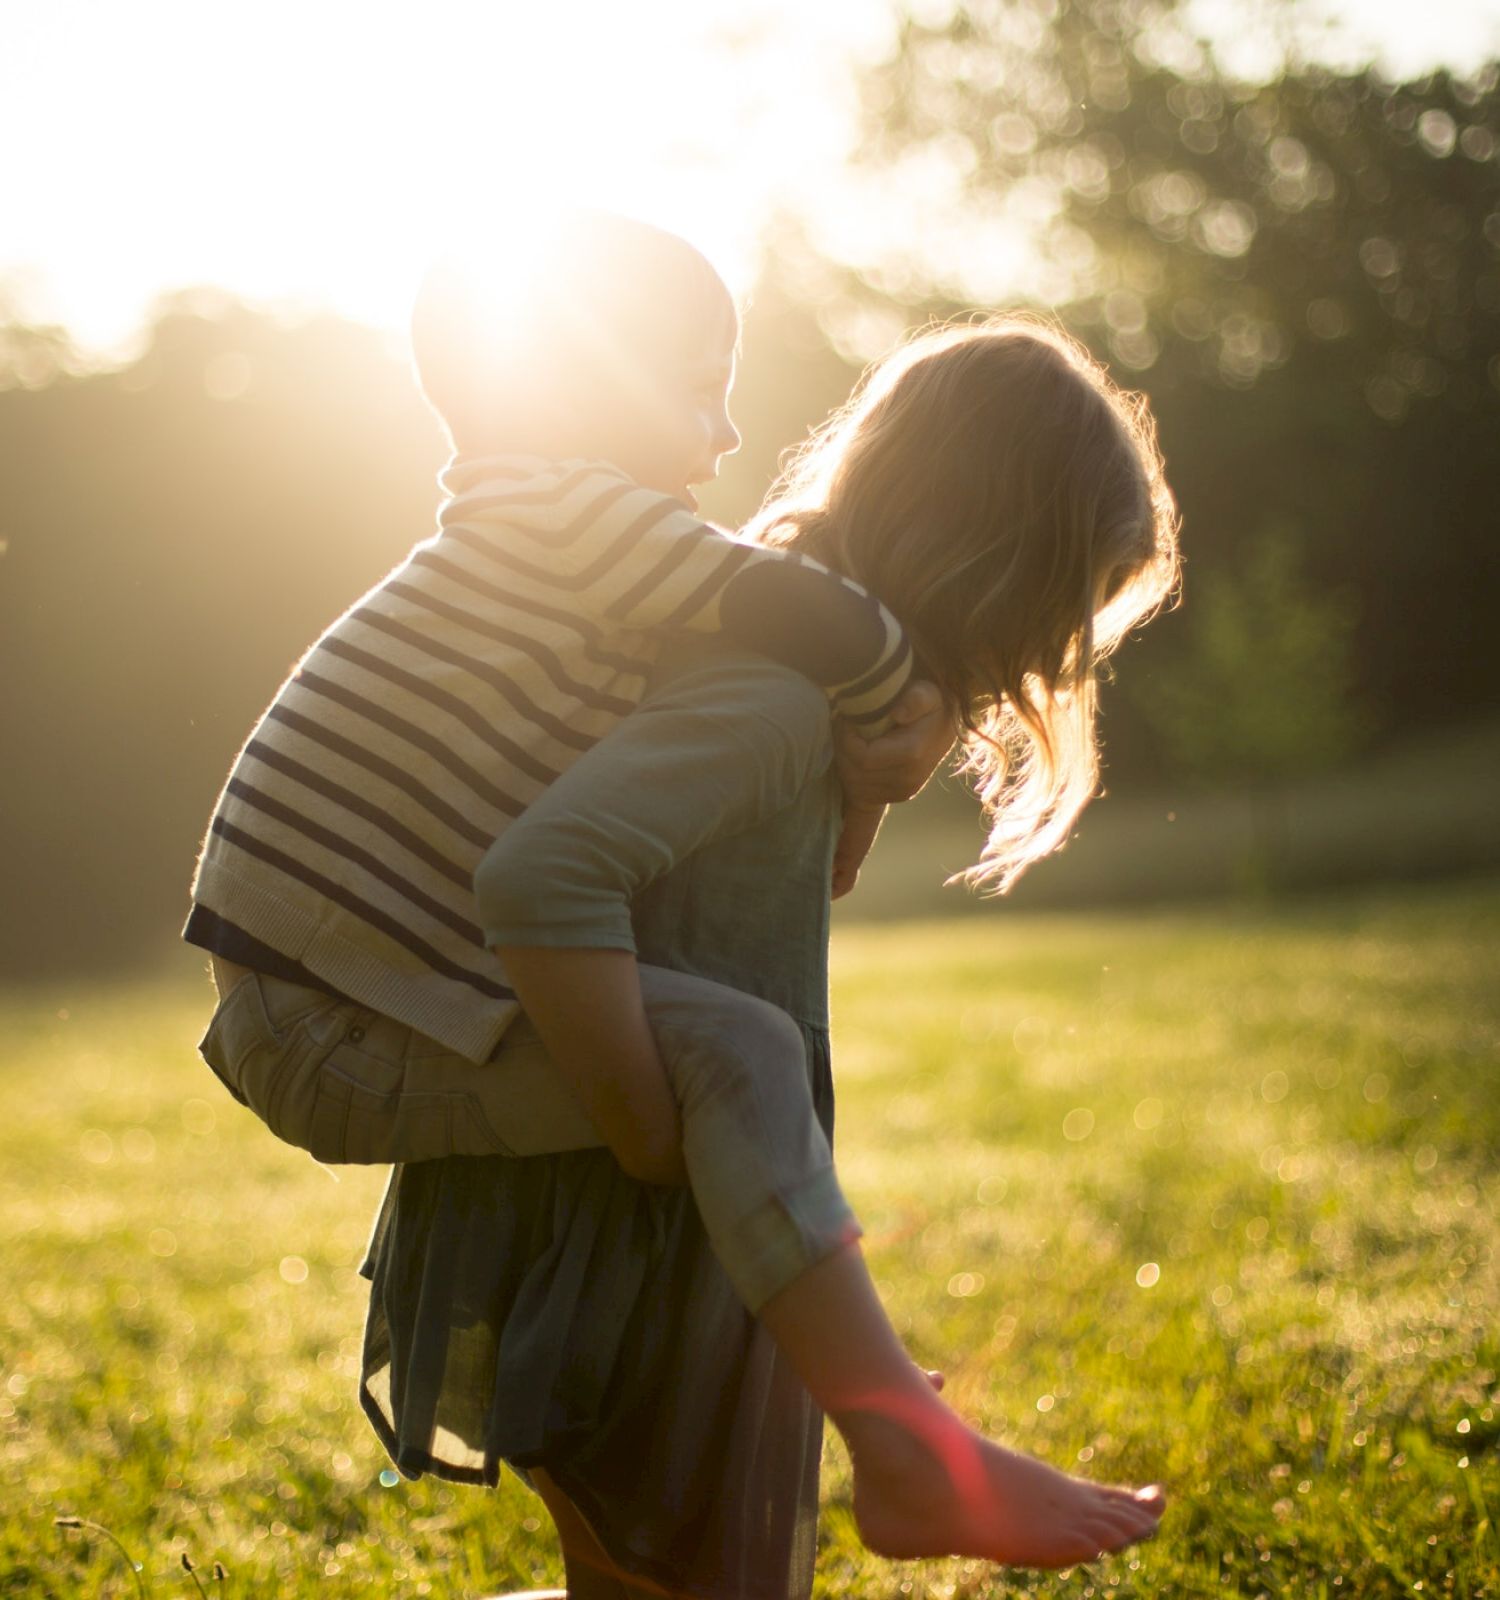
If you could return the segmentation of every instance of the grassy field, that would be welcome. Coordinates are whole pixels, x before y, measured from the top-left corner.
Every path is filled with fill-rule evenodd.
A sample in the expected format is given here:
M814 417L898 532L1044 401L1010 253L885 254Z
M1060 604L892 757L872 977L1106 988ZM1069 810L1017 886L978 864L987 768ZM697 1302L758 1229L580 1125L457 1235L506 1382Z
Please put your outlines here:
M867 1225L876 1269L919 1356L946 1369L957 1404L1015 1443L1104 1478L1166 1481L1174 1501L1160 1539L1129 1555L1040 1580L950 1562L893 1566L863 1556L852 1537L843 1453L829 1447L820 1595L863 1596L1499 1596L1500 1280L1494 1209L1500 1115L1500 885L1360 895L1273 911L973 920L843 928L834 949L842 1169ZM351 1399L363 1310L357 1265L382 1175L326 1171L278 1146L218 1090L191 1050L205 994L182 979L113 990L74 987L6 999L0 1168L6 1278L0 1318L0 1596L195 1595L186 1553L210 1594L476 1596L556 1578L560 1569L536 1504L514 1483L496 1493L394 1481ZM106 1527L142 1566L135 1575L103 1533L53 1525L70 1514Z

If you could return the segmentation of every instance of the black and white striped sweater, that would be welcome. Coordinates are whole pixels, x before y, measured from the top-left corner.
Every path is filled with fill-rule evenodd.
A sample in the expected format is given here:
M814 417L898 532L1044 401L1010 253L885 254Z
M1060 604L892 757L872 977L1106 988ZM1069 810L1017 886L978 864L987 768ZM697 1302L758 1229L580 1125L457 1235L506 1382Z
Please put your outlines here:
M606 463L506 457L452 464L438 532L332 625L297 664L239 753L214 811L193 884L194 905L292 961L332 989L432 1037L474 1061L487 1060L518 1006L477 924L471 877L487 847L551 781L640 702L659 639L681 630L725 632L824 683L837 712L878 729L911 674L910 647L894 618L860 588L796 554L737 542L698 520L676 500L643 488Z

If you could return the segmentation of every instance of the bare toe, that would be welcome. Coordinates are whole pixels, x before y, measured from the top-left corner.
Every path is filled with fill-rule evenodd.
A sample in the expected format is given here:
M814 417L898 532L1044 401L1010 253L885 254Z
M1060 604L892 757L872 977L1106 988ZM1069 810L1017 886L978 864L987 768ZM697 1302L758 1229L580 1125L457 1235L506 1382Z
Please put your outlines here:
M1139 1533L1130 1526L1117 1521L1108 1521L1098 1524L1092 1535L1097 1541L1098 1549L1101 1554L1113 1554L1127 1548L1138 1541Z

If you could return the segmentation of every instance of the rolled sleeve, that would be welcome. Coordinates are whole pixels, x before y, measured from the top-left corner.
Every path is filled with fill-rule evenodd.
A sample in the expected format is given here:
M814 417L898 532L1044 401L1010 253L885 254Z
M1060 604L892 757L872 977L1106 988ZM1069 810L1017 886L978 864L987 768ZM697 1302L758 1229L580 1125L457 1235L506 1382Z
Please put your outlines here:
M490 847L475 873L475 888L484 936L490 945L635 949L630 902L639 891L702 845L744 830L791 804L804 787L828 768L831 757L829 710L825 696L804 677L764 659L716 645L688 650L685 665L668 664L664 679L639 708L574 763Z

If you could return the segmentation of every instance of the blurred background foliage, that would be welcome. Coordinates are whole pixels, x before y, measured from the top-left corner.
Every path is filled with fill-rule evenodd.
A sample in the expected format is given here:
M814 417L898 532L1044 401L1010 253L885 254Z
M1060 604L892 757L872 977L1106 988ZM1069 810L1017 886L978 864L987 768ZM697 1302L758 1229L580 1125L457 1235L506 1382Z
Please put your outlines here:
M1496 517L1500 416L1500 72L1402 82L1305 63L1290 45L1275 75L1253 82L1231 75L1173 4L1104 0L913 6L889 57L864 68L860 169L884 224L860 241L830 242L816 215L785 216L771 232L746 320L736 412L746 439L707 504L726 523L744 519L765 491L781 454L846 395L860 364L906 327L992 301L1021 237L1030 253L1030 294L1151 396L1184 518L1188 604L1127 647L1105 701L1115 834L1092 849L1088 836L1021 886L1017 903L1065 903L1233 888L1233 859L1258 837L1246 796L1279 795L1279 883L1494 865L1500 855L1491 805L1500 802L1493 626L1500 604ZM399 352L378 334L329 318L287 322L201 289L164 301L135 360L100 371L56 328L0 325L0 888L9 912L0 935L0 969L19 972L153 960L173 938L199 833L233 751L278 681L315 633L431 529L442 446ZM942 789L913 807L863 905L873 915L912 910L979 836L954 833L957 801Z

